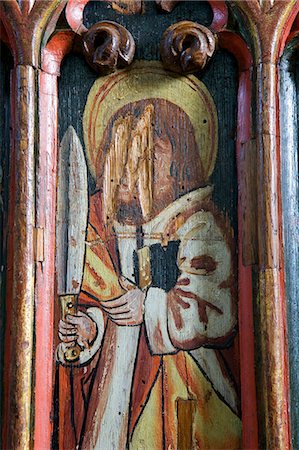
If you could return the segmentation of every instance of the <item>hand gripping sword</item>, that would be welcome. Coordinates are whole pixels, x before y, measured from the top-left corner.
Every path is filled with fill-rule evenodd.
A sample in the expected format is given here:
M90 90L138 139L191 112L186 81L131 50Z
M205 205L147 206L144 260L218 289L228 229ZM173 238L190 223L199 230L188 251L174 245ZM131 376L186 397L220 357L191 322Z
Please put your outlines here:
M78 298L82 282L85 250L85 239L87 226L88 208L87 168L83 149L79 139L73 127L69 126L61 142L58 166L57 207L56 248L56 264L58 297L60 302L62 320L65 320L68 314L76 314L77 310ZM67 362L74 362L79 359L81 348L76 344L66 349L64 357Z

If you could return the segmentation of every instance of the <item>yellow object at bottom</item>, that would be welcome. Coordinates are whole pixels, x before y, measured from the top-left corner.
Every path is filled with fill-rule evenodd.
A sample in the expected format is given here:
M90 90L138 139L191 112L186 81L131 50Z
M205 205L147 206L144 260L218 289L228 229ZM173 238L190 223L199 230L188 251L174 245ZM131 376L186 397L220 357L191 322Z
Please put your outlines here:
M186 352L180 352L175 355L168 355L163 357L163 368L152 389L142 414L135 428L130 445L130 450L161 450L165 448L169 450L192 450L196 449L207 450L222 450L226 449L235 450L241 448L241 434L242 428L241 421L237 415L219 398L212 385L204 376L190 355Z

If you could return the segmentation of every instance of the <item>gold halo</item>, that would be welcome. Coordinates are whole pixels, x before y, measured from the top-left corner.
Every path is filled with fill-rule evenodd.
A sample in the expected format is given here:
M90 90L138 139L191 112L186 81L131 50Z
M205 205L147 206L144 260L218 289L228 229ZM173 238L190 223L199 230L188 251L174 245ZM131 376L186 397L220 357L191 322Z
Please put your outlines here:
M160 62L138 61L129 68L97 79L90 90L83 115L83 126L86 154L90 172L93 178L96 179L96 163L104 131L112 115L126 104L142 100L162 98L169 101L180 107L188 115L195 130L195 136L204 170L205 178L204 183L208 180L214 169L217 154L218 142L218 125L217 114L214 102L206 86L193 75L181 76L165 70Z

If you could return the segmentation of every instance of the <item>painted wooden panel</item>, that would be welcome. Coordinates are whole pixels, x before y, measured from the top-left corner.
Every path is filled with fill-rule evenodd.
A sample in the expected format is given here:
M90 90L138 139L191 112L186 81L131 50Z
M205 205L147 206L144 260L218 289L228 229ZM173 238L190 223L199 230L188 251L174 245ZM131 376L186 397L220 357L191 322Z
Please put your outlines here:
M58 302L56 306L58 326L53 448L73 448L77 445L83 448L131 449L194 448L240 448L241 442L240 391L237 321L237 181L235 148L238 80L236 61L226 51L218 50L200 79L194 76L180 76L165 70L160 62L159 41L167 26L187 17L208 25L211 21L211 9L205 2L184 2L169 15L158 13L153 2L146 2L143 16L120 16L103 2L91 2L85 10L85 25L89 26L101 19L113 19L126 26L136 40L137 60L130 68L99 78L80 57L71 55L64 61L59 82L59 158L56 261ZM77 228L77 238L66 228ZM89 212L84 207L88 192ZM81 187L75 191L71 178ZM84 190L86 165L88 185ZM81 278L76 275L81 264Z
M268 1L254 0L234 1L226 2L237 15L229 17L229 27L237 27L237 34L243 27L245 39L251 44L252 55L256 64L252 65L249 53L239 35L223 30L226 26L225 2L209 2L212 8L220 6L216 15L221 18L210 26L212 16L210 6L204 2L183 2L178 6L176 1L160 0L154 2L164 8L164 12L157 13L153 2L132 1L128 0L121 1L115 0L108 5L104 2L90 2L84 13L84 21L87 26L92 25L98 18L116 20L124 24L133 34L137 45L136 54L138 60L159 61L159 49L157 43L166 27L180 20L188 18L209 26L213 32L218 32L219 46L228 48L236 55L239 64L238 119L238 128L229 115L237 112L233 104L236 99L237 76L236 63L227 53L218 51L199 78L203 80L214 100L218 117L218 141L224 145L219 145L217 161L208 182L214 186L211 203L217 208L220 217L226 217L227 229L234 231L234 239L239 238L238 250L240 301L240 343L243 349L241 353L241 371L251 370L249 377L243 379L250 380L250 395L242 395L243 419L246 424L243 444L251 448L258 445L248 445L250 434L255 434L256 428L252 422L245 422L251 413L250 408L250 398L254 399L253 360L247 361L248 353L252 359L253 351L246 352L246 337L252 345L251 298L251 264L255 263L257 276L254 281L256 304L255 312L256 338L259 357L257 361L258 371L258 408L260 415L260 447L285 449L290 447L289 437L288 396L288 375L286 345L286 327L284 314L285 298L283 273L284 269L283 247L281 237L281 226L280 179L278 171L280 161L279 130L279 100L277 95L278 73L276 66L280 55L292 26L292 33L298 31L298 19L294 21L299 5L295 0L284 2L274 0ZM10 324L6 352L8 356L6 363L7 371L11 376L5 383L7 404L9 408L4 408L6 417L5 444L9 443L16 448L29 448L34 438L36 448L48 448L53 417L50 413L52 382L52 344L53 332L56 337L55 348L61 344L58 338L58 326L59 317L68 322L67 312L78 315L81 321L85 311L81 302L83 279L80 286L80 271L77 270L82 259L82 241L77 250L77 240L72 230L68 228L66 234L68 243L72 245L72 249L63 247L65 258L65 267L74 266L75 277L68 268L62 275L57 262L55 294L54 296L54 217L55 203L54 186L56 182L56 107L57 103L56 90L56 77L59 71L59 64L63 53L70 50L74 33L76 34L74 50L82 50L85 55L89 52L88 45L102 46L103 41L91 42L96 33L90 33L83 39L88 48L80 49L82 39L77 35L84 32L84 25L80 23L80 14L88 0L64 0L34 1L2 0L0 4L0 15L7 32L1 33L7 41L8 37L14 53L16 67L12 81L13 95L12 103L14 107L16 120L11 123L13 130L15 152L12 156L15 172L11 174L10 189L15 196L12 201L12 207L17 203L14 213L11 217L11 227L13 238L10 246L11 270L11 287L8 291L7 300L12 307L7 317ZM114 177L120 177L121 187L123 175L111 167L111 161L128 153L128 148L136 148L137 139L145 136L152 145L144 147L137 164L138 174L142 176L146 174L148 183L133 183L135 179L129 170L134 169L133 162L127 167L128 159L123 164L124 171L129 171L128 179L137 192L136 199L139 203L134 219L138 227L135 238L136 244L135 270L130 283L119 279L117 272L114 280L120 285L121 289L134 297L131 287L138 285L143 294L156 286L145 287L158 278L154 272L155 264L151 264L154 253L162 255L164 263L159 264L159 269L165 276L166 268L170 267L173 281L177 275L178 268L168 264L167 257L179 254L181 242L173 241L165 247L164 243L154 251L151 245L144 245L143 227L149 222L140 223L140 217L150 215L153 205L157 209L159 202L151 202L151 169L154 164L148 155L152 155L156 148L155 144L157 123L151 124L150 117L169 116L161 112L173 112L172 116L178 124L185 112L176 113L170 105L162 106L159 98L155 96L153 103L142 100L143 104L136 105L136 99L123 106L124 110L115 110L108 128L111 132L110 147L107 143L107 161L103 162L103 174L112 173ZM70 73L63 73L59 96L63 101L64 96L62 87L64 79L73 80L81 71L86 73L90 83L89 87L85 84L86 80L79 76L78 85L73 85L73 101L65 101L65 112L72 114L72 104L80 106L81 110L76 112L76 119L68 120L67 114L60 116L60 156L63 149L71 151L65 160L72 162L72 167L78 169L81 177L67 177L63 181L68 192L62 192L65 202L72 198L69 194L72 190L80 193L73 204L79 227L75 230L80 241L86 220L86 197L89 199L89 220L91 216L92 202L96 189L105 189L109 201L103 201L103 206L110 206L109 214L123 226L128 225L124 219L128 215L118 209L118 192L114 190L111 180L104 176L106 181L99 187L95 177L91 177L90 162L87 157L88 147L85 142L82 124L88 93L96 78L91 71L80 66L82 61L79 57L76 63L70 62ZM100 398L92 396L86 383L83 397L82 410L78 407L83 391L76 390L76 375L83 371L87 377L90 369L90 381L94 383L93 376L98 370L93 371L92 364L76 368L76 361L71 369L68 361L57 365L54 420L56 424L53 436L53 447L62 446L65 435L69 441L65 446L73 448L76 442L83 443L91 423L89 419L84 422L86 426L81 437L77 434L73 440L75 421L85 413L84 409L89 400ZM194 421L198 415L196 410L198 403L188 390L188 399L181 395L176 397L174 409L177 423L176 444L181 447L193 445ZM161 409L168 408L169 404L165 401L159 411L159 392L164 392L170 372L164 366L164 360L175 361L175 368L180 366L179 356L163 355L163 375L155 385L151 405L158 416ZM45 48L59 15L67 3L66 15L74 32L64 32L67 37L63 46L54 48L59 39L56 35ZM64 331L75 330L81 338L79 352L71 356L76 360L94 342L82 335L77 317L70 328L64 325ZM239 195L238 210L238 226L236 219L236 177L235 162L232 156L235 152L234 136L237 127L236 145L238 158ZM76 207L80 202L81 188L76 187L76 180L83 187L86 178L80 168L88 164L88 191L82 204L84 208ZM88 336L101 336L100 330L106 327L106 322L98 322L98 330L94 325L96 318L94 314L94 321L87 321L90 327ZM256 122L250 124L250 92L251 88L250 69L254 72L252 80L256 95L252 109ZM124 265L120 255L125 253L120 247L114 255L112 247L107 249L115 265ZM104 54L115 67L113 59L119 58L123 64L127 56L126 52L121 56L118 49L108 56ZM65 212L69 223L74 223L68 207L64 211L59 213L59 207L63 208L63 202L59 201L57 217L62 217ZM179 184L177 188L179 198L175 199L171 204L190 194L184 192L183 185ZM155 437L150 436L148 441L171 435L161 428ZM78 6L79 13L70 20L68 13L72 5ZM71 286L66 282L64 290L60 290L58 280L60 276L71 281ZM285 242L293 238L292 230L285 226L286 236ZM95 429L104 422L99 419L95 427L91 426L95 436L100 436ZM56 309L56 321L52 330L52 323L54 300ZM292 289L289 274L291 269L287 265L287 277L288 289ZM99 248L103 243L102 237L93 236ZM123 45L127 35L122 28L120 39ZM137 308L136 312L138 317L144 320L143 310ZM39 56L48 53L47 63L40 61ZM99 57L95 63L89 57L89 64L99 67ZM65 29L65 20L62 16L58 26ZM175 355L182 355L191 350L185 348ZM136 16L123 16L118 12L127 13L135 13ZM76 163L83 154L87 162ZM122 230L117 229L113 237L119 237ZM58 178L58 195L63 185ZM215 65L217 58L222 58L223 64ZM206 268L214 267L210 260L206 262ZM242 382L243 394L249 384ZM114 38L120 28L114 25ZM295 371L291 367L291 378L293 383ZM94 249L93 245L87 240L86 247ZM121 355L115 360L120 363L125 357ZM118 145L131 140L133 145ZM169 280L163 276L164 289ZM176 141L170 132L172 147ZM103 286L97 278L95 287ZM108 321L117 323L116 318L111 317ZM146 166L147 170L139 172L141 166ZM101 305L103 312L107 307L107 299L105 305ZM250 252L246 253L246 244L249 244ZM65 396L64 401L59 401L61 394ZM105 221L101 214L101 223L105 226ZM297 351L290 343L291 352ZM150 341L144 349L150 350ZM136 425L142 427L142 418ZM172 336L171 345L177 344ZM205 188L204 181L198 189ZM71 433L67 426L71 421ZM215 78L210 76L215 69ZM288 143L283 136L283 145ZM131 47L129 51L131 58L133 52ZM105 257L105 252L101 252L101 258ZM285 222L291 217L286 214ZM67 131L71 125L74 131ZM183 134L179 138L180 142L184 138ZM257 184L257 192L252 188ZM39 250L34 256L34 248ZM186 316L191 306L186 308ZM62 351L62 359L67 353ZM143 24L141 31L138 22ZM59 233L57 232L59 252ZM110 316L108 310L104 317ZM87 314L92 318L92 311ZM81 92L85 94L80 100ZM251 133L253 139L249 144ZM247 190L251 187L249 197ZM228 191L224 194L225 185ZM235 89L233 96L229 94ZM250 209L255 212L251 216ZM292 323L289 330L294 329ZM290 184L291 176L286 185ZM118 320L128 320L124 317ZM227 64L231 59L232 65ZM159 24L163 24L163 31ZM136 324L136 328L143 325ZM206 351L212 349L204 347ZM292 399L294 405L297 400ZM78 258L73 257L78 253ZM113 275L112 269L109 276ZM177 68L175 64L171 68ZM79 71L76 76L77 67ZM105 379L100 375L101 380Z

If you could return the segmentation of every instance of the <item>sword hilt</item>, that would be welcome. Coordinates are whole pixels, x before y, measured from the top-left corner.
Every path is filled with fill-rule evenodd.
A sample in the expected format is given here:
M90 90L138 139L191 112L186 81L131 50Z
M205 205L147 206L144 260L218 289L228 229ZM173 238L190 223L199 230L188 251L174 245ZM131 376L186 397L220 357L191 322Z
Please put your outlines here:
M64 295L60 295L59 298L61 310L61 318L65 321L67 315L75 315L77 312L78 299L78 295L74 294L68 294ZM80 356L81 350L80 346L77 343L72 346L67 348L64 354L64 357L67 362L74 362L78 361Z

